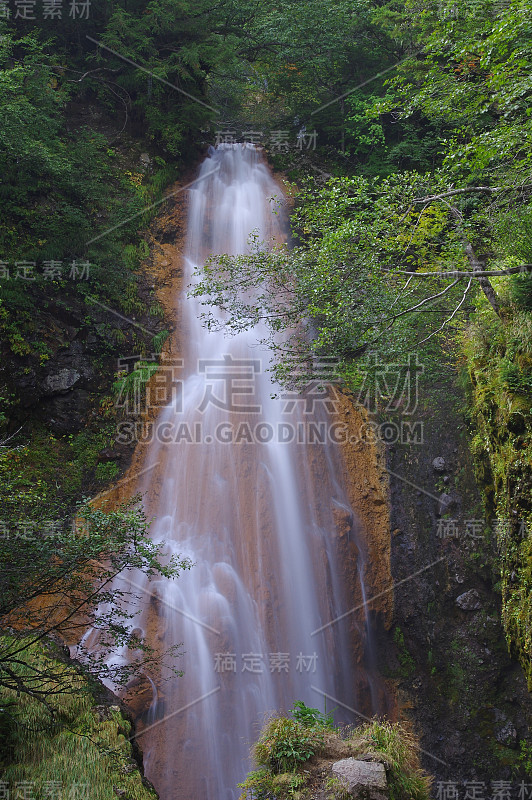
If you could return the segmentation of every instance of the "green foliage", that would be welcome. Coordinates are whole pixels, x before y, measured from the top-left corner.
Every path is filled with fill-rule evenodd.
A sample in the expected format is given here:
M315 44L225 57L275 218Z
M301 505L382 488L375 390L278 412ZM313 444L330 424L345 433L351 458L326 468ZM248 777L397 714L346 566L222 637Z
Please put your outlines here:
M375 159L382 159L385 154L386 138L382 121L376 118L372 112L376 99L375 95L364 98L360 93L351 94L346 100L348 111L346 118L346 149L348 154L356 156L358 160L367 160L371 156Z
M188 3L171 0L154 0L146 3L142 13L137 13L124 2L118 3L110 10L103 39L106 46L135 62L142 69L124 68L124 62L109 51L100 51L97 61L119 71L118 82L131 99L133 116L146 125L148 135L163 145L167 152L174 156L190 151L192 143L213 117L212 105L208 96L208 74L214 67L219 68L234 57L230 47L233 41L225 42L222 34L229 24L237 25L243 13L234 2L223 2L215 8L201 0L192 9ZM236 14L236 19L229 21L231 13ZM152 73L153 79L147 78L146 72Z
M319 727L334 728L334 723L332 711L328 714L320 712L317 708L313 708L309 707L301 701L295 701L292 711L290 712L295 720L307 727Z
M116 462L103 462L97 465L95 472L95 479L103 483L109 483L115 480L118 476L119 472L119 468Z
M32 356L37 348L41 367L58 342L51 342L50 315L68 318L70 324L91 325L102 339L101 348L111 348L110 337L102 334L102 323L96 324L94 318L118 310L124 315L143 315L147 311L140 300L135 272L150 250L145 240L137 240L138 227L150 223L165 189L177 176L176 166L154 156L155 170L135 171L122 141L116 150L109 147L107 137L94 131L88 114L76 110L96 101L94 94L111 92L116 101L116 83L111 89L107 67L94 67L93 54L81 59L76 45L64 33L69 24L53 27L58 39L46 41L38 25L23 34L3 21L0 48L0 111L4 122L0 136L1 195L3 212L0 222L0 260L8 265L0 277L0 335L2 339L2 355L8 358ZM16 278L16 262L30 263L31 279ZM153 306L152 313L160 318L160 310ZM86 76L79 81L72 76L76 73ZM58 271L51 275L49 271L54 263ZM123 331L117 330L117 337L125 337ZM82 265L88 265L81 278Z
M0 139L0 165L3 177L2 196L4 212L0 225L0 245L3 259L38 261L42 273L42 263L47 260L80 259L86 256L86 242L92 237L96 215L108 214L109 196L102 186L113 179L115 170L110 167L103 138L83 126L73 134L66 129L65 120L66 106L72 90L68 81L61 78L51 44L40 42L34 31L19 39L10 33L3 33L0 43L0 108L4 122ZM25 291L29 289L27 282L22 281Z
M274 798L278 800L298 800L306 795L301 789L305 783L305 779L302 775L290 772L277 774L273 774L267 769L259 769L248 774L246 780L237 786L243 790L239 800L270 800Z
M519 761L527 775L532 775L532 745L525 740L520 740L520 746Z
M52 722L44 705L36 699L26 694L18 695L10 689L0 689L2 740L0 755L1 778L12 785L30 781L34 800L47 800L51 785L61 786L61 793L66 796L82 793L90 787L90 794L97 800L110 800L122 791L133 800L155 800L155 793L143 785L141 775L134 761L130 741L131 725L121 714L118 707L96 709L90 685L79 671L63 662L51 642L39 646L33 645L28 653L31 665L35 669L61 672L72 687L72 692L58 695L55 701L56 717Z
M253 756L257 764L264 765L277 774L296 770L302 764L307 761L318 752L323 742L323 731L317 727L310 727L296 720L283 717L274 717L266 725L258 741L253 748Z
M53 698L73 690L62 668L40 669L32 662L32 647L53 634L70 641L91 625L98 638L97 652L80 645L79 652L91 673L119 684L125 683L148 663L159 664L161 659L149 646L132 634L131 620L134 614L124 610L123 600L131 596L131 592L112 588L112 582L118 574L139 569L149 578L157 575L170 579L191 566L190 560L164 556L162 545L155 545L148 535L148 523L138 504L140 497L134 499L107 513L86 503L78 507L76 528L68 524L68 520L55 521L53 526L41 515L23 536L14 536L11 531L0 540L0 624L3 629L10 628L13 632L0 643L0 687L26 694L43 703L52 717L58 712ZM27 511L31 519L46 502L45 487L29 480L24 492L14 499L15 510L20 514ZM118 645L128 644L139 654L127 665L114 667L106 664L106 655ZM178 674L173 662L178 649L173 648L161 658L171 657L170 670Z
M532 687L532 640L531 636L532 600L531 542L532 538L532 466L529 455L532 445L532 313L516 307L504 322L491 320L483 304L479 304L475 317L463 331L462 346L473 388L471 395L471 412L476 431L472 447L479 483L483 490L487 519L496 520L495 536L499 556L496 579L500 581L502 597L502 618L510 651L518 658Z
M410 26L415 39L412 50L417 54L406 59L391 82L397 94L395 101L388 102L382 109L400 109L400 117L422 113L439 126L445 165L455 179L479 182L489 174L493 186L498 181L519 181L529 174L531 124L526 99L530 89L530 67L532 62L530 6L528 0L520 0L501 7L491 0L475 3L464 3L459 8L449 3L438 4L430 0L406 0L402 23Z
M270 333L264 339L278 356L274 369L277 379L292 381L296 377L309 381L308 362L321 356L337 358L339 373L351 384L357 358L371 349L392 360L403 361L404 353L418 345L423 333L433 336L437 330L424 313L441 305L451 312L462 300L464 287L456 287L457 281L438 277L439 270L468 269L461 236L448 207L433 200L423 201L429 179L435 189L441 186L443 175L427 177L413 172L381 178L356 177L331 179L323 188L310 179L298 196L298 205L292 217L293 230L301 243L290 250L280 247L269 249L254 238L250 254L233 257L224 255L213 257L199 273L202 279L194 286L193 295L200 296L205 305L221 308L227 316L206 315L207 325L237 331L265 322ZM403 275L404 271L428 273L414 280Z
M133 407L137 407L140 396L151 377L158 370L158 363L140 360L135 364L135 368L125 375L118 373L118 378L113 384L113 389L116 407L127 407L130 403ZM160 341L164 341L162 335L158 342L154 337L154 345ZM164 330L162 334L168 333Z
M391 800L429 800L431 780L421 769L419 759L419 745L410 728L402 724L376 720L345 731L330 725L328 718L299 702L293 708L302 714L302 721L280 716L269 719L263 728L258 741L252 748L252 755L259 768L249 774L245 782L238 785L244 790L240 800L284 800L314 796L321 791L328 800L345 800L348 795L345 785L336 779L324 779L326 762L331 764L340 757L370 757L385 765ZM320 756L318 760L313 759L314 755Z
M164 329L153 337L152 342L153 349L155 353L160 354L164 345L170 334L170 330Z
M522 274L513 276L510 282L510 293L512 301L514 302L516 306L528 312L532 312L532 276Z
M328 778L325 783L325 788L327 800L348 800L352 795L348 786L345 782L333 776Z
M99 419L97 428L85 428L77 434L60 437L54 436L42 428L35 427L30 443L19 444L20 435L0 449L0 503L2 507L1 523L14 532L25 523L31 525L66 518L79 498L82 489L92 486L94 473L102 450L111 446L116 429L113 421Z
M238 784L238 787L244 790L240 796L240 800L269 800L272 796L274 789L273 782L274 776L267 768L262 768L249 773L245 781Z
M402 724L376 720L361 726L354 730L353 737L357 742L357 747L368 747L370 753L382 757L386 765L391 800L429 800L432 779L425 774L421 768L419 758L419 746L416 738L409 728Z

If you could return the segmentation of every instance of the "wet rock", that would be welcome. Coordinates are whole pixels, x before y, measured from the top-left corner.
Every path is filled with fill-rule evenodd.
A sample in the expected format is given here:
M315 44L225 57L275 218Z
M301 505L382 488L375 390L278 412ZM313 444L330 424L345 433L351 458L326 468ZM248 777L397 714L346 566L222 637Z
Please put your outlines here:
M51 394L60 393L71 390L81 377L81 373L74 369L64 368L57 373L48 375L43 382L43 387L46 393Z
M136 676L130 680L126 686L126 699L127 707L135 719L139 719L149 708L154 698L154 692L152 684L147 676L145 674Z
M121 453L117 451L110 448L106 448L100 452L98 456L98 461L101 462L118 461L121 457Z
M509 416L507 423L507 427L510 432L516 435L519 435L524 433L526 429L526 421L524 416L521 412L517 411L513 411Z
M388 796L388 790L384 765L380 763L363 761L352 758L347 758L334 763L331 768L333 776L344 782L352 797L358 800L386 800Z
M469 612L479 610L481 606L480 596L476 590L472 589L462 594L456 598L455 603L461 610Z
M162 604L162 599L160 591L155 587L150 594L150 605L158 616L163 616L164 610Z
M462 741L458 731L454 731L446 740L443 748L443 752L446 759L453 759L462 760L466 751L461 742Z
M445 459L442 457L437 457L433 460L432 465L433 469L437 472L441 473L445 471L446 463L445 464Z
M353 525L353 514L347 509L337 507L333 509L333 518L336 531L339 537L347 536L349 538Z
M498 709L494 709L495 718L497 723L497 727L495 727L494 734L496 741L500 744L511 748L516 746L518 737L517 731L513 724L506 716L503 712Z
M151 166L152 164L152 160L149 154L147 153L142 153L140 156L139 160L142 167L144 171L148 170Z
M439 497L439 505L438 512L439 516L442 516L448 512L454 507L456 506L456 501L450 494L446 493L442 493Z
M94 711L98 716L101 721L107 721L111 719L111 712L120 713L121 709L118 705L113 705L101 704L94 707Z
M88 392L80 389L75 388L67 393L61 393L53 395L46 403L43 402L40 407L40 413L42 417L46 419L49 426L56 433L60 434L71 433L79 430L84 426L90 403L90 397Z

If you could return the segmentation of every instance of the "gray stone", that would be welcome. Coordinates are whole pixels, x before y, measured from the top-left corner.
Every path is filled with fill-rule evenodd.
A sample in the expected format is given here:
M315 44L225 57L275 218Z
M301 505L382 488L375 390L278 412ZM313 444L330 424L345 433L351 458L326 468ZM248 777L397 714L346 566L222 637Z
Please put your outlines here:
M517 732L512 723L509 721L496 731L495 732L495 739L501 744L512 748L516 746L517 742Z
M358 800L388 800L388 790L385 769L382 763L357 760L353 758L347 758L334 763L331 768L333 776L344 782L352 797Z
M499 744L512 748L516 748L518 737L517 730L511 721L500 709L494 709L494 713L496 722L497 723L494 732L494 737Z
M81 375L76 369L64 368L59 370L56 374L51 374L46 377L43 384L45 391L50 394L65 392L71 389L81 377Z
M438 512L440 516L442 516L449 511L452 507L456 505L455 501L450 494L446 493L442 493L439 497L439 507Z
M146 170L150 168L152 163L152 159L148 153L142 153L139 158L141 165L144 170Z
M462 594L456 598L455 602L458 607L464 611L475 611L481 608L480 596L476 590L472 589Z
M445 471L445 459L442 457L437 457L433 460L432 464L433 468L436 472L440 472L440 473Z

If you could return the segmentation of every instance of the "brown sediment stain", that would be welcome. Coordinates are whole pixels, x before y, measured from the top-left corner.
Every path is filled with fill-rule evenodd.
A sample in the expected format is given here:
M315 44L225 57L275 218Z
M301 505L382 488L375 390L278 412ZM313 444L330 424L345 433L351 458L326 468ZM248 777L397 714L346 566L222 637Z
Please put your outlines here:
M340 447L344 469L344 482L351 505L361 526L362 537L368 553L365 562L365 580L367 599L377 598L369 604L372 614L380 615L383 627L388 630L392 624L393 608L393 582L391 568L391 539L389 505L389 487L382 445L371 434L371 421L369 413L362 406L354 404L346 394L338 392L337 397L339 421L345 425L346 435L342 437ZM347 521L340 519L341 526L345 526Z
M92 501L97 505L115 507L136 493L137 486L136 481L143 471L148 444L141 440L150 423L156 420L161 408L169 402L174 388L172 383L179 368L182 337L187 334L183 330L178 308L183 288L183 251L186 235L187 199L186 192L180 191L192 181L194 172L186 175L183 180L171 186L168 194L173 198L166 209L156 217L145 237L150 249L150 257L142 264L142 271L153 286L154 296L163 309L165 322L170 333L161 349L159 369L151 376L146 387L146 403L142 413L132 420L140 439L135 448L130 465L124 476L112 487L96 496Z
M362 555L362 567L365 590L365 604L373 629L389 630L393 622L394 585L391 567L391 537L389 484L383 443L373 434L372 417L362 405L353 402L349 396L342 392L335 392L337 419L343 431L339 445L344 486L352 509L351 514L343 509L335 510L337 529L341 541L348 535L350 527L357 530L360 544L364 551ZM396 682L380 676L373 686L379 715L394 721L400 717ZM361 595L361 587L351 560L339 558L339 564L347 565L351 573L343 578L351 590L351 599L360 616L364 600ZM362 660L365 654L360 652L364 643L356 640L356 632L352 631L355 637L354 647L358 659Z

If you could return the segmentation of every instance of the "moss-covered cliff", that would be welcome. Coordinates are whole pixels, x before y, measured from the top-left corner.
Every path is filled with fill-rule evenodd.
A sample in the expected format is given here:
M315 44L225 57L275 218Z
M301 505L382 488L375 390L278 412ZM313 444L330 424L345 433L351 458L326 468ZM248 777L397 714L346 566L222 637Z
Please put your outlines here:
M529 688L532 688L532 375L532 313L515 302L509 303L506 317L502 320L489 314L481 307L463 335L465 365L471 382L470 395L471 416L475 431L472 447L478 481L483 493L485 512L497 544L497 565L500 569L500 586L502 598L502 617L510 651L517 657L527 677Z

